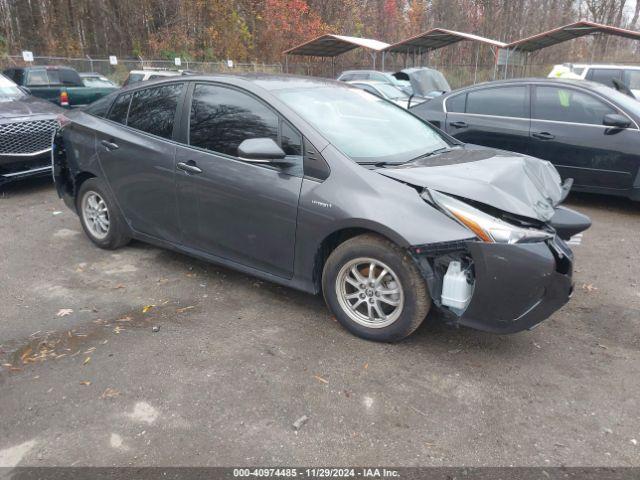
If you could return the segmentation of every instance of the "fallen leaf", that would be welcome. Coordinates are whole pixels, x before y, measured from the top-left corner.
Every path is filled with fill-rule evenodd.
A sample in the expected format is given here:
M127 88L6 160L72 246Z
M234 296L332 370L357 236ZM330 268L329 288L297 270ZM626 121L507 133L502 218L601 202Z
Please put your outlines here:
M598 343L597 346L603 349L607 349L609 348L605 345Z
M368 369L368 363L365 363L363 367L365 370Z
M58 317L62 317L67 316L73 313L73 309L65 308L63 308L58 311L56 315Z
M115 334L119 334L120 332L124 330L124 328L120 326L116 326L113 330L113 331Z
M4 364L1 365L8 368L14 367L13 366L13 365L8 363L4 363Z
M589 293L590 293L599 289L592 284L583 284L581 288Z
M108 388L102 393L100 398L104 399L116 397L120 395L120 391L116 389L112 388Z
M186 307L180 308L175 311L178 313L182 313L188 310L195 308L195 306L190 306Z
M83 365L87 365L91 360L91 357L88 357L84 360Z
M326 384L330 383L325 379L317 375L314 375L314 378L320 382Z
M80 381L80 385L84 385L87 386L91 385L91 381Z
M126 287L122 284L119 284L114 287L112 288L115 289L123 289Z
M143 307L142 312L142 313L146 313L154 307L156 306L154 305L147 305Z
M126 316L116 320L118 322L129 322L133 319L129 316Z

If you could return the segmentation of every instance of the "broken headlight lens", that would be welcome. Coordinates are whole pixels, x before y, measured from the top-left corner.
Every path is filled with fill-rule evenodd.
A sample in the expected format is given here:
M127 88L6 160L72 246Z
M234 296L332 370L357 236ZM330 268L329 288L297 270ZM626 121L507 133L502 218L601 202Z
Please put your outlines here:
M522 228L503 221L452 197L432 190L423 192L423 198L430 199L454 219L470 230L479 238L485 242L492 243L506 243L510 244L524 242L538 241L554 237L551 233L536 229Z

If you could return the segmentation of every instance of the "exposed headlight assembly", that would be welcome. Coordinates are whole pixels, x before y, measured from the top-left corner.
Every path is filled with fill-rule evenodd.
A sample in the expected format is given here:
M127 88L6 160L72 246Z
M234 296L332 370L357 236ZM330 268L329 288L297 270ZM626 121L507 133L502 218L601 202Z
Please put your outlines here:
M551 233L536 229L521 228L487 214L467 204L452 197L433 190L425 190L422 195L424 199L433 202L451 217L470 230L482 241L490 243L505 243L510 244L545 240L554 237Z

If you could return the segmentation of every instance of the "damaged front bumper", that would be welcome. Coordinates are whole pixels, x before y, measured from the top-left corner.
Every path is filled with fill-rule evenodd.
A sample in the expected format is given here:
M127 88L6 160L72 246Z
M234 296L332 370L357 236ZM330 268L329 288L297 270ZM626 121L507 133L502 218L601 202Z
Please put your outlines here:
M573 254L564 241L557 236L544 242L510 244L488 243L472 240L445 245L414 247L412 253L427 281L434 302L446 315L451 322L480 330L501 334L513 333L534 327L568 302L573 290L572 274L573 270ZM456 312L442 305L441 300L443 274L449 261L461 259L471 270L474 284L471 299L464 310Z

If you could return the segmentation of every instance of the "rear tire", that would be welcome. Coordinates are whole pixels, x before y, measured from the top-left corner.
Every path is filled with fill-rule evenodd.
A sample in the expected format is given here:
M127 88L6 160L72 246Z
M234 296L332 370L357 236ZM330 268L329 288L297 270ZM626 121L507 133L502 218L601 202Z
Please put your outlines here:
M83 230L90 240L100 248L112 250L119 248L129 243L130 238L126 224L113 198L102 181L97 178L89 178L81 184L76 200L77 210Z
M331 253L324 266L322 280L323 292L326 303L341 325L357 336L370 340L385 342L393 342L401 340L415 331L424 320L430 309L431 301L425 281L408 253L387 239L374 234L363 234L348 240L341 244Z

